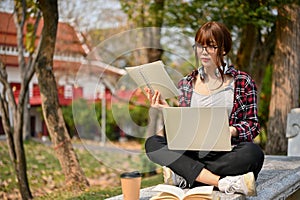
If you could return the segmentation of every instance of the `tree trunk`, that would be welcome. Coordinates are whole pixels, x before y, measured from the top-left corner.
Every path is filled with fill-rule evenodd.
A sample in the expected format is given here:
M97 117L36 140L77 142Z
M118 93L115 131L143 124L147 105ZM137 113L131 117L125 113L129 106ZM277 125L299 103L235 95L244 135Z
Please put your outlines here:
M14 19L16 25L17 33L18 61L21 78L21 87L18 99L18 103L16 104L13 93L7 78L7 73L4 65L1 65L1 82L4 86L3 90L4 90L3 94L5 94L1 99L1 112L3 116L3 123L5 131L7 138L7 142L9 149L10 157L17 176L18 184L22 199L32 199L32 195L30 190L28 181L27 172L26 160L23 141L23 133L22 131L24 119L24 105L26 101L26 93L28 93L28 84L32 77L33 73L33 67L29 65L27 69L24 55L23 34L23 30L26 18L26 10L27 6L24 1L21 5L15 2ZM13 117L12 121L10 121L10 113Z
M275 28L273 27L270 33L265 36L264 41L260 40L257 39L256 50L253 57L255 58L252 62L252 66L250 72L252 77L254 77L258 90L258 94L260 93L262 86L262 82L264 78L266 69L267 67L272 61L274 53L275 45L275 37L276 39L275 32ZM262 36L258 36L259 39Z
M258 27L253 24L254 23L249 23L243 26L241 33L241 39L239 47L237 54L236 63L238 67L242 70L247 72L251 74L253 67L252 63L254 54L255 54L256 48L257 45L259 40L258 35L259 37L259 32ZM261 5L258 4L260 4L258 0L249 0L249 5L251 10L254 11Z
M17 177L18 183L19 188L22 199L26 200L28 199L32 199L32 195L29 187L27 175L26 170L26 160L23 142L22 132L23 122L23 115L24 99L23 92L20 92L19 100L17 105L16 105L12 90L7 80L7 74L5 70L3 71L4 67L1 62L1 72L0 79L3 86L1 94L6 94L3 96L0 95L0 109L2 118L2 122L7 139L7 144L11 161ZM21 91L27 90L24 88L24 84L21 85ZM11 112L13 116L12 123L9 117Z
M30 116L30 107L29 96L29 92L27 92L25 98L24 107L23 124L23 139L26 139L24 140L31 138L31 134L30 119L31 119Z
M236 60L236 64L238 68L249 73L254 79L258 89L258 93L260 93L262 85L262 81L264 77L266 68L268 64L269 64L273 54L275 43L274 37L273 31L266 35L267 38L262 38L261 32L257 25L252 24L254 23L250 23L245 25L242 29L241 34L241 40L237 54ZM261 2L257 0L249 0L249 5L252 11L256 11L261 6Z
M23 125L23 109L24 105L19 103L18 107L14 122L15 122L14 127L14 144L16 157L15 164L15 169L21 193L22 199L31 199L33 198L29 187L27 173L27 167L25 153L23 141L22 131Z
M253 56L256 48L258 33L257 35L258 31L257 28L252 24L247 24L242 29L241 41L240 44L237 55L236 63L239 69L251 73L252 67L251 62L252 64Z
M300 27L299 23L300 17L300 10L298 5L294 4L290 5L284 5L278 9L278 19L276 25L276 44L274 66L272 81L272 93L271 97L268 130L268 139L266 147L266 154L286 154L287 150L286 128L287 116L291 109L299 106L299 88L300 74L299 70L300 58L299 54L300 50Z
M49 1L39 0L40 8L43 14L44 22L44 27L42 32L41 47L37 60L37 64L35 68L41 94L43 113L44 117L57 157L64 173L67 185L76 189L82 189L88 186L88 182L81 168L73 147L63 118L62 111L59 105L56 82L52 69L53 69L53 59L55 44L58 21L58 15L57 0L47 0Z

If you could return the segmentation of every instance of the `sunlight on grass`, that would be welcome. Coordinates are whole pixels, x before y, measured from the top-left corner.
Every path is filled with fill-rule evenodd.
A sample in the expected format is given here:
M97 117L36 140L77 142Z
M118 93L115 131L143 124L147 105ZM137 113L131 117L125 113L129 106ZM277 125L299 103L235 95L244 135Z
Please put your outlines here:
M64 177L59 162L55 156L55 152L52 147L33 141L25 141L25 148L27 164L27 173L31 191L35 199L103 199L120 194L121 192L119 176L122 170L129 169L140 169L145 168L145 161L143 156L132 157L121 153L117 154L117 153L112 154L104 151L94 151L92 154L84 148L76 148L76 152L81 166L85 174L89 181L91 186L81 193L64 190ZM0 141L0 199L4 198L14 199L18 198L18 188L13 168L12 167L6 143L6 141ZM142 179L142 187L152 186L162 182L162 178L161 174L160 174ZM108 165L107 163L113 163L117 166L119 165L121 170L116 169Z

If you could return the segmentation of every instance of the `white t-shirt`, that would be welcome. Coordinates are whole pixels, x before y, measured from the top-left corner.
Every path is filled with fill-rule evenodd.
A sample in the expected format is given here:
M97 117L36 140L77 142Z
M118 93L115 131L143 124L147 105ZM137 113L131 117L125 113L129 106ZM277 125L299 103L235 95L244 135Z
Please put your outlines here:
M229 116L231 112L233 107L234 87L234 81L233 81L223 89L215 91L208 95L199 94L194 90L192 95L191 102L191 107L227 107L228 113Z

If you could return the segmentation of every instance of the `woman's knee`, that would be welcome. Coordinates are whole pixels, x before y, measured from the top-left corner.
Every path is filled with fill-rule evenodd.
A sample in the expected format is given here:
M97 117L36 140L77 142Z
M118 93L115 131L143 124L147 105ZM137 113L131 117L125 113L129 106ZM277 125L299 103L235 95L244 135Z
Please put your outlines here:
M250 159L251 160L255 160L263 162L264 160L264 154L262 150L257 144L249 142L245 143L244 144L245 147L244 151L246 151Z
M160 164L162 163L161 156L162 158L162 154L165 150L167 145L165 141L164 137L158 136L157 134L146 139L145 145L145 149L147 157L152 161L158 164Z
M151 152L152 147L154 146L153 143L155 139L154 140L154 136L151 136L147 138L145 142L145 149L146 153Z
M165 139L162 136L154 135L146 139L145 146L146 153L150 153L158 150L159 149L160 149L166 145Z
M264 154L262 150L257 144L253 143L244 143L242 149L243 147L243 153L240 155L243 156L247 161L250 169L248 170L253 171L256 179L263 165L264 159Z

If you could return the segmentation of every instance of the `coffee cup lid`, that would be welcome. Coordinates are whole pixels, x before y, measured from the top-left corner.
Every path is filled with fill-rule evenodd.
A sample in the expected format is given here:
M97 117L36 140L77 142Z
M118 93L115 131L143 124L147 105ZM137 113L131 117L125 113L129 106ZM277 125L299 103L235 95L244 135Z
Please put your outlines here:
M131 172L125 172L120 175L121 178L132 178L141 177L141 173L138 171L135 171Z

